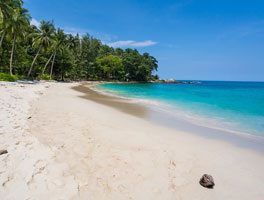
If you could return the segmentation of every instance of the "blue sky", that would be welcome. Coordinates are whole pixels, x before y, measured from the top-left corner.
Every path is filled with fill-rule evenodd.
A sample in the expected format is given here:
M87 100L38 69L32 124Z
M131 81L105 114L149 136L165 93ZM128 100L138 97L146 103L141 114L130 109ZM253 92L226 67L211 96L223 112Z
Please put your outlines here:
M87 32L100 39L105 43L115 47L128 48L137 48L141 53L148 52L159 60L159 69L158 73L161 78L173 78L181 80L225 80L264 81L264 0L140 0L92 0L24 0L24 5L30 12L32 16L32 23L36 24L41 20L54 20L57 27L61 27L68 33L78 33L83 34Z

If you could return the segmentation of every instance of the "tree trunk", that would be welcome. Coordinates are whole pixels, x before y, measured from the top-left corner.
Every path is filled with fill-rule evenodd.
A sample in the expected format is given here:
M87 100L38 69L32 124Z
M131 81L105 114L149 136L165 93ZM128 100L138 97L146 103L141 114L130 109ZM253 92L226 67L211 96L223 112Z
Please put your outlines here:
M3 63L5 52L3 49L1 56L0 67L0 71L2 71L3 73L4 67L3 68L4 63Z
M41 80L43 76L47 66L48 66L49 63L55 53L54 51L45 65L45 66L43 70L41 76Z
M29 71L28 74L29 77L33 68L33 66L38 56L41 49L41 46L40 46L36 55L34 58Z
M13 58L15 47L16 35L15 33L13 40L12 48L10 60L10 75L12 75L12 68Z
M54 63L56 55L56 51L55 51L52 63L50 74L50 80L52 75Z
M3 38L4 40L5 34L7 32L4 31L1 37L0 44L0 50L2 48Z

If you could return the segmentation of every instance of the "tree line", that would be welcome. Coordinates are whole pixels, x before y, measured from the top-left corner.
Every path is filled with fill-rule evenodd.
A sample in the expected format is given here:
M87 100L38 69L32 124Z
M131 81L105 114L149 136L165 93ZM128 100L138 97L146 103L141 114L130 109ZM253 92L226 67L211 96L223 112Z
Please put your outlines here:
M39 27L30 24L31 17L27 9L23 8L23 0L0 0L0 72L19 75L27 78L40 79L73 80L103 80L134 81L147 81L159 79L157 75L153 76L153 72L157 71L158 65L158 61L147 53L140 54L137 50L128 48L124 50L120 48L115 49L109 46L104 44L99 40L87 34L83 36L70 34L66 34L63 29L55 28L54 21L41 21Z

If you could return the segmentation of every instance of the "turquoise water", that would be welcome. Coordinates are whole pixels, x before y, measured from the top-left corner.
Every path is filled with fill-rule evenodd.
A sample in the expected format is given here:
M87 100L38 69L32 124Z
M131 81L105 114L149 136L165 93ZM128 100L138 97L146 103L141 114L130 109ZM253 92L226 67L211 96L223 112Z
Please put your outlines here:
M225 128L235 131L244 132L251 134L264 136L264 82L231 82L209 81L201 81L201 84L103 84L96 87L114 92L116 94L127 97L150 100L162 103L162 105L168 105L167 110L179 114L184 115L189 119L196 120L197 122L216 127Z

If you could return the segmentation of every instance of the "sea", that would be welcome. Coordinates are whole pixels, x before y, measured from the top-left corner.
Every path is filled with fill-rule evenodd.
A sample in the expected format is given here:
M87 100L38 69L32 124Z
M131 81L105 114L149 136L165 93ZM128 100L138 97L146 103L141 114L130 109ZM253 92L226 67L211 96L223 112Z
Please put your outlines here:
M109 83L97 85L96 87L104 91L118 96L136 100L153 105L172 115L179 116L184 119L203 126L225 129L234 132L244 133L256 136L264 137L264 82L245 82L223 81L195 81L197 84L183 84L161 83L149 83L129 84Z

